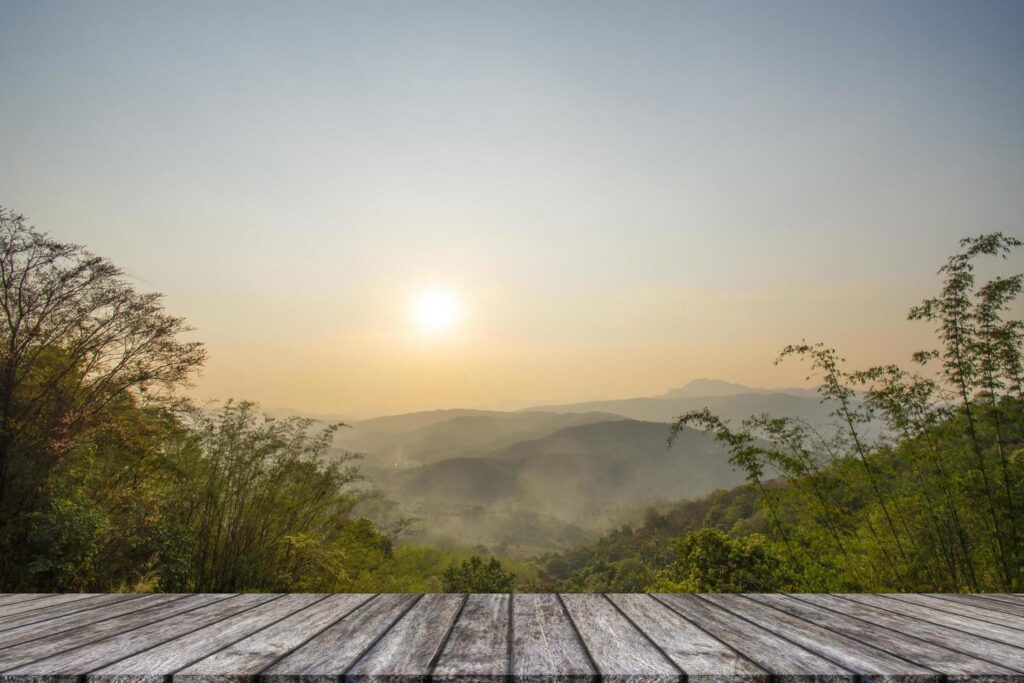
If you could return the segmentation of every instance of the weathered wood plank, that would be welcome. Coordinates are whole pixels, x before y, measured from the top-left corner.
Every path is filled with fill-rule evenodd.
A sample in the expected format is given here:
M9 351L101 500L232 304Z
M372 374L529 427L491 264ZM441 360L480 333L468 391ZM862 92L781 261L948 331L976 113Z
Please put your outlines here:
M261 680L280 681L301 681L305 683L333 683L404 615L423 596L404 594L384 594L374 598L259 674Z
M0 648L0 672L54 655L68 651L105 638L130 631L215 602L227 599L231 595L201 594L188 596L179 600L150 606L138 611L69 631L56 633L40 638Z
M555 683L596 679L597 673L557 595L551 594L514 594L513 599L512 631L513 635L512 658L512 674L523 683L540 682Z
M511 596L507 594L475 594L469 596L444 649L438 658L432 673L432 680L465 683L493 681L504 678L510 669L511 645L510 620Z
M328 594L287 594L228 617L210 625L100 668L88 674L87 681L98 683L163 683L165 677L191 665L215 652L282 620L300 610L326 598Z
M5 593L0 595L0 606L4 606L37 599L42 597L46 597L53 594L43 593Z
M5 594L8 617L0 616L0 683L165 683L252 683L410 683L438 679L435 683L580 683L606 679L611 683L767 683L821 680L848 683L856 679L921 683L1024 683L1024 600L1014 595L885 594L811 595L600 595L596 594L478 595L72 595Z
M744 620L696 595L658 594L656 598L759 666L775 675L792 680L843 681L854 681L855 673L756 625Z
M997 614L991 614L991 620L1001 623L1006 622L1006 618L997 613L1009 614L1017 617L1017 628L1024 628L1024 605L1011 604L976 595L962 594L927 594L927 596L945 604L943 609L957 613L961 605L968 605L975 609L990 613L994 612ZM973 612L977 615L982 612Z
M13 668L4 672L3 679L10 683L29 683L44 678L53 683L77 683L82 674L91 672L139 652L153 648L163 643L222 620L230 616L280 597L276 594L247 594L233 596L130 631L96 641L68 651Z
M904 632L937 645L969 654L975 657L1003 665L1016 670L1024 671L1024 649L991 640L975 634L913 617L900 610L900 605L882 601L887 608L852 600L848 595L840 596L820 594L800 594L792 597L799 600L820 606L898 631Z
M615 683L673 683L681 679L682 670L647 637L632 624L607 598L599 594L561 594L562 601L603 681L611 681Z
M63 616L54 617L41 622L30 624L0 632L0 648L16 643L20 643L60 633L79 627L107 620L125 614L145 609L163 603L183 598L186 594L148 594L113 604L100 606Z
M246 683L280 659L375 597L371 594L334 594L299 611L193 664L174 674L173 679L177 683Z
M52 605L6 617L0 617L0 635L9 630L58 618L71 616L81 612L126 601L139 597L139 594L103 594L67 603Z
M749 594L750 599L767 604L793 615L856 639L864 643L875 645L893 654L926 666L947 676L952 680L961 680L1016 675L1018 671L944 647L916 637L906 629L896 630L871 621L862 620L850 615L801 601L797 596L770 594Z
M453 594L430 594L425 596L410 610L377 642L345 672L346 681L353 681L357 683L385 683L414 680L426 677L443 647L468 596Z
M898 598L891 594L880 595L870 594L842 594L843 597L897 611L916 618L947 626L1019 647L1024 647L1024 631L1019 630L963 614L958 614L933 607L926 602L922 604L911 599ZM960 606L965 613L969 606Z
M691 681L697 680L701 683L721 683L728 682L767 683L768 673L663 604L646 594L610 594L606 596L684 672Z
M1006 602L1015 605L1024 605L1024 598L1015 594L995 593L981 593L972 595L1000 602Z
M98 597L103 594L80 594L52 594L24 602L16 602L0 607L0 626L15 616L22 614L31 614L43 609L49 608L56 605L68 605L81 600Z
M756 602L743 595L729 594L712 594L702 598L732 613L737 617L758 625L785 639L840 665L864 678L883 680L918 681L922 683L937 683L941 678L940 674L929 668L893 655L874 646L866 644L765 604Z

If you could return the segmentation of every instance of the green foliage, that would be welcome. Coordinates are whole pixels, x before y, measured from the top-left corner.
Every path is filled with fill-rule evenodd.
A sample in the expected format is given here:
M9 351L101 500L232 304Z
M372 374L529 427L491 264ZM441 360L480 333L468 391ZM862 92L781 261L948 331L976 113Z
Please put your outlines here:
M359 473L348 464L354 455L324 461L337 424L312 432L313 421L296 418L280 421L260 416L252 403L228 403L214 414L198 412L193 417L192 433L202 454L192 475L192 486L182 494L195 547L189 583L193 590L215 592L251 588L280 590L318 586L331 590L343 590L352 580L353 565L383 551L383 538L367 525L353 527L351 513L358 498L350 489Z
M125 457L108 449L123 419L129 433L152 415L147 411L171 410L177 401L173 394L206 359L202 344L180 339L189 329L182 320L164 313L160 295L137 292L118 267L76 245L57 242L26 224L24 218L0 208L0 589L71 589L92 581L107 555L120 511L110 506L111 490L93 491L92 482L104 486L84 464L92 461L96 471L108 472Z
M110 531L109 517L78 488L56 493L48 499L45 508L27 515L29 545L35 551L27 567L27 574L32 577L34 585L50 587L59 590L72 590L87 584L94 578L101 565L102 539Z
M355 513L357 471L349 455L326 457L336 426L317 429L309 420L273 420L260 416L253 404L229 402L215 411L193 410L173 393L205 359L201 344L179 340L189 327L162 311L159 295L137 293L115 265L76 246L56 242L27 225L23 218L0 209L0 590L65 591L156 590L209 591L270 590L290 591L405 590L432 582L435 586L455 555L441 552L430 568L408 563L413 548L394 554L394 540Z
M937 347L914 354L915 370L892 364L851 372L835 349L803 342L784 348L778 360L806 360L834 422L824 426L762 414L731 425L706 409L680 416L672 427L672 440L691 426L709 431L726 446L730 463L746 475L747 485L648 513L640 525L619 527L591 545L514 564L450 549L395 543L405 522L379 528L358 513L365 493L352 455L327 454L338 426L263 417L252 403L229 402L214 410L195 410L175 395L205 358L201 344L181 340L188 326L163 312L159 296L136 293L117 267L77 246L57 243L0 209L0 591L188 590L504 592L510 590L667 591L1024 591L1024 322L1006 318L1024 287L1024 275L1010 275L976 283L975 262L982 257L1004 257L1022 243L998 233L967 239L941 269L942 290L910 311L909 318L934 324Z
M705 528L672 541L676 556L672 564L660 572L649 590L660 592L778 592L792 590L797 583L796 573L786 563L774 545L764 535L755 533L744 537L734 538L717 529Z
M739 535L765 528L764 516L757 504L757 493L746 485L729 491L718 491L703 499L679 503L663 511L649 509L640 525L635 527L627 525L610 532L592 545L582 546L560 553L552 553L536 559L538 578L525 586L530 590L564 590L574 592L633 592L646 590L656 579L657 572L669 565L675 559L671 539L704 528L713 528Z
M515 575L505 570L497 559L492 557L485 563L480 557L475 555L456 566L452 565L442 576L442 587L444 592L455 593L498 593L512 591L514 584Z
M1017 590L1024 586L1024 561L1019 530L1024 527L1021 502L1022 472L1019 459L1024 413L1020 391L1021 323L1003 318L1024 283L1023 276L999 277L977 286L974 261L983 256L1005 256L1021 242L998 233L962 240L963 249L939 269L944 281L940 294L911 310L909 318L935 323L939 348L914 354L918 364L939 363L936 378L925 378L892 364L849 373L837 353L824 345L802 343L784 348L779 361L792 357L808 360L823 401L833 407L836 428L827 439L806 423L757 415L732 428L705 410L679 417L673 433L690 423L710 430L729 448L731 460L760 491L762 504L770 511L773 535L785 548L791 564L804 567L804 589L927 590ZM768 467L781 473L784 485L768 492L763 485ZM869 427L879 419L887 427L881 439L868 440Z
M794 358L807 361L823 402L831 408L832 425L812 425L793 419L757 414L733 426L705 409L680 416L673 426L671 439L690 426L710 431L728 450L730 462L747 475L746 495L754 501L730 527L706 514L693 514L687 525L665 529L664 520L652 516L640 529L612 532L592 547L540 559L550 583L574 590L636 590L641 581L660 590L949 591L1021 591L1024 587L1024 398L1022 387L1024 323L1004 318L1024 286L1024 275L1000 276L979 285L975 277L975 260L988 256L1004 257L1022 243L998 233L961 241L962 250L941 268L941 293L911 310L909 317L936 325L937 348L913 354L916 365L938 365L927 377L893 364L849 372L838 352L821 344L802 343L785 347L778 361ZM663 549L672 545L677 555L668 558Z

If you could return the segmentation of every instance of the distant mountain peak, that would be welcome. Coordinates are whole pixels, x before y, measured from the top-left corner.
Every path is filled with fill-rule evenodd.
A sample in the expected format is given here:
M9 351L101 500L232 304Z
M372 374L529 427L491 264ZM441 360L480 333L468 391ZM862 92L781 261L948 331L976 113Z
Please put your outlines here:
M671 389L660 397L665 399L727 397L748 394L787 394L805 397L813 397L817 394L814 389L794 388L777 388L771 389L750 387L745 385L717 379L705 378L700 378L691 381L682 387Z
M663 398L705 397L722 396L727 396L748 393L759 393L765 390L753 389L744 385L717 379L699 378L691 381L681 387L671 389L664 394Z

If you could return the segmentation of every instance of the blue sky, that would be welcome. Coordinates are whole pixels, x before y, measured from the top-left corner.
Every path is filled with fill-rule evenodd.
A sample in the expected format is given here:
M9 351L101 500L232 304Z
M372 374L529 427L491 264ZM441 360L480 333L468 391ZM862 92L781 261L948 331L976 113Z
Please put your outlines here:
M706 375L759 385L788 384L803 376L799 369L770 366L776 347L804 336L831 342L857 363L899 360L928 340L925 331L903 321L905 309L930 291L935 270L961 236L998 229L1024 236L1024 3L1018 2L638 2L293 2L0 2L0 201L60 238L79 242L127 267L142 288L166 292L169 309L190 319L210 346L211 360L195 391L203 398L239 396L306 410L358 414L418 408L647 394ZM459 324L443 335L423 336L408 313L409 298L438 287L450 293L462 310Z

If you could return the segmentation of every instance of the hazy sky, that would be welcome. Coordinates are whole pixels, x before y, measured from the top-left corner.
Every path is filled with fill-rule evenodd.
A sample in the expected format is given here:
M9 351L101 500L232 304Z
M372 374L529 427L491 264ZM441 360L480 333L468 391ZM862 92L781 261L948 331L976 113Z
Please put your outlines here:
M0 0L0 201L61 239L76 241L128 268L143 289L165 292L168 309L191 320L211 357L195 391L199 398L247 397L278 407L355 416L412 409L653 394L703 375L764 386L793 384L805 375L799 366L771 367L776 349L804 337L832 342L857 364L901 359L927 341L926 329L904 321L906 309L934 288L934 272L961 236L998 229L1024 236L1024 2L429 2L53 2ZM410 300L440 287L455 299L460 319L448 330L427 333L410 313Z

